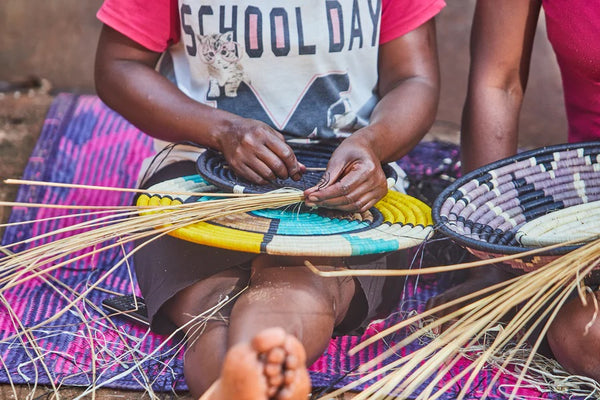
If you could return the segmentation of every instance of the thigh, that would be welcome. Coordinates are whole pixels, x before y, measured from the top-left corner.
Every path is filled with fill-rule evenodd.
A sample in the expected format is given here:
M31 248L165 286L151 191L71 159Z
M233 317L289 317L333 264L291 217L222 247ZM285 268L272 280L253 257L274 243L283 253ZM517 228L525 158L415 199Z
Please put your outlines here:
M331 308L337 324L343 319L354 296L356 287L355 280L351 277L322 277L315 274L304 266L305 257L270 256L262 255L252 261L252 273L250 287L254 290L264 287L285 291L288 301L278 307L285 307L289 306L292 312L301 307L320 307L318 311L325 310L327 306ZM333 258L313 258L309 260L321 270L333 270L341 268L342 259Z
M194 287L202 287L207 296L219 290L225 290L231 287L243 286L247 284L249 273L249 261L256 256L253 254L237 252L205 246L168 236L164 236L141 248L134 255L134 262L138 284L145 300L152 329L157 333L170 334L177 326L181 326L182 320L173 314L167 316L163 311L163 305L181 293L183 298L191 300L176 302L177 308L186 305L184 312L197 314L206 310L201 308L193 309L187 306L188 301L200 300L201 291L196 294ZM228 291L224 295L231 295Z

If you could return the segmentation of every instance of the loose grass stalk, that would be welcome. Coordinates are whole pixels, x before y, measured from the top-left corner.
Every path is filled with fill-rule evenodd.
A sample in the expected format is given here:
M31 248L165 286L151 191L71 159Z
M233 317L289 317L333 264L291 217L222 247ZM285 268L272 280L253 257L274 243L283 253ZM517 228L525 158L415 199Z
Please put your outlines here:
M97 373L94 346L94 341L91 335L90 323L95 322L83 315L83 313L78 311L78 312L82 321L87 321L86 327L89 334L87 338L92 350L93 359L91 363L92 367L91 375L92 387L92 394L95 395L94 387L95 387L97 377ZM41 276L42 280L51 287L62 297L66 300L70 301L68 297L58 289L59 285L63 290L76 296L81 296L78 292L62 282L52 277L46 278L45 276ZM120 331L111 319L107 318L113 331L121 338L121 343L127 345L127 342ZM82 298L84 302L101 314L103 314L102 310L93 303L85 298ZM141 368L137 371L141 374L146 383L150 382L145 371ZM152 395L152 392L151 384L145 387L153 399L156 397ZM89 290L98 289L98 282L88 288ZM135 355L131 349L127 352L135 359ZM134 361L136 365L141 365L142 360ZM70 303L68 307L75 306L75 303ZM131 283L133 286L133 280L130 275ZM140 381L140 386L145 386L141 383ZM130 270L129 265L127 270ZM12 340L9 338L5 340ZM82 371L86 373L88 371ZM60 356L65 357L65 355ZM67 379L68 377L63 378Z
M418 321L426 319L456 305L463 303L506 286L520 278L516 277L511 279L480 290L470 294L441 305L437 306L398 323L365 340L354 347L349 351L349 355L353 355L367 346L385 337L413 324ZM462 311L460 309L450 313L445 313L445 316L435 320L427 325L427 327L420 330L415 333L416 337L421 336L428 330L433 330L437 328L447 321L454 319L461 315ZM475 307L472 305L467 305L464 307ZM389 355L382 355L383 358Z
M137 246L118 263L103 274L94 285L78 293L73 291L74 299L69 299L69 304L53 316L27 329L20 324L18 338L32 342L34 331L55 321L66 312L85 300L87 295L138 250L157 238L195 222L204 221L236 213L271 207L282 207L303 201L303 192L293 192L246 196L232 195L221 196L210 193L212 200L196 203L154 207L117 207L89 206L91 212L43 219L45 221L62 218L71 218L77 216L100 216L71 226L43 234L0 249L6 256L0 260L0 299L4 292L31 279L39 278L48 283L47 274L70 263L98 253L135 240L147 240L142 244ZM93 395L99 387L108 384L117 377L98 385L95 354L96 350L92 347L92 384L80 397ZM25 245L58 237L64 235L74 235L56 239L15 254L9 248L18 245ZM9 203L10 205L20 207L46 207L46 204ZM83 210L81 206L51 206L51 208L66 210ZM152 397L152 382L142 373L148 391ZM58 387L52 382L54 395L58 396ZM89 329L85 340L93 342ZM36 350L37 358L43 362L42 354ZM150 356L161 349L161 344ZM132 373L130 368L124 374ZM115 243L105 243L110 239ZM139 363L135 363L135 368L139 368ZM198 324L198 319L191 321ZM38 371L36 367L36 384ZM47 366L43 364L47 374Z
M303 196L301 191L283 193L274 193L248 198L239 198L215 200L176 205L153 207L153 211L131 216L131 211L127 211L126 218L121 221L111 223L104 217L99 218L101 225L107 222L106 226L95 227L96 222L85 222L78 225L75 229L81 229L91 227L96 228L89 231L80 233L75 237L67 237L30 249L9 257L0 261L0 276L5 275L0 280L0 284L5 283L0 292L21 284L42 272L29 274L31 270L36 269L44 264L53 263L60 259L94 245L98 245L118 237L123 238L112 244L103 245L102 249L89 251L83 254L56 264L44 270L48 272L61 267L66 264L114 247L122 245L127 242L156 234L157 232L170 231L198 222L205 221L237 213L270 207L282 207L302 201ZM141 208L137 211L149 210L149 208ZM55 233L62 233L67 232L62 229ZM37 239L48 237L44 234ZM132 234L139 231L143 233Z
M16 325L23 332L26 339L33 349L34 352L38 358L42 357L41 351L34 337L29 332L22 324L20 320L10 304L0 292L0 303L2 303L8 312L11 318ZM51 385L55 393L57 393L57 389L52 378L52 375L46 365L42 363L44 371L48 377ZM37 386L38 376L38 369L34 366L35 376L35 380L32 395L35 391ZM25 350L30 360L34 360L28 350ZM24 339L20 337L24 349L28 349L25 345Z
M356 347L353 352L420 319L483 295L488 296L465 305L416 331L363 367L363 371L382 362L394 352L432 329L436 329L455 318L459 320L427 345L401 360L395 361L367 375L368 379L387 373L385 377L358 395L355 399L380 398L396 395L403 397L412 396L429 378L434 379L417 398L429 397L436 398L460 379L468 375L467 384L458 396L464 398L467 388L492 355L507 344L550 301L550 307L542 312L542 317L552 311L544 332L568 294L567 289L559 290L581 279L580 273L598 257L598 242L594 242L564 256L533 272L477 292L426 312L394 326ZM117 213L80 223L74 227L56 230L52 235L66 235L78 230L88 230L73 237L62 238L4 258L0 262L0 299L4 291L50 272L67 264L132 241L146 239L144 243L136 247L96 282L96 286L142 247L162 236L187 225L236 213L271 207L282 207L302 201L302 192L246 196L179 205L159 206L154 208L124 207L106 207L106 212L112 211ZM525 300L528 308L521 310L485 351L473 363L444 385L440 391L433 393L442 378L438 371L449 372L463 356L463 350L485 336L492 327L515 306ZM565 245L561 243L523 253L475 262L413 270L384 271L374 270L320 271L307 262L307 267L322 276L395 275L412 275L450 271L505 261L546 251ZM87 288L56 315L28 330L36 329L55 320L87 295L92 288ZM111 188L82 185L65 185L69 187L102 190L116 190ZM533 356L529 356L516 383L520 384ZM47 233L20 243L25 244L49 238L51 234ZM16 203L20 206L40 207L45 205ZM357 386L349 385L335 393L341 393ZM77 206L57 206L56 208L71 209ZM23 181L17 181L21 184L42 184ZM124 189L137 193L146 191ZM96 210L104 210L100 207L90 207ZM536 326L541 321L541 317L535 321ZM528 296L527 289L535 294ZM115 243L106 244L109 239ZM501 368L508 364L508 358ZM208 196L217 197L213 192ZM579 263L581 268L572 266Z
M207 191L199 192L171 191L163 191L151 190L132 188L114 187L94 185L77 184L67 183L53 182L26 180L13 179L5 179L4 183L9 184L54 187L74 189L82 189L129 193L142 194L158 194L172 196L203 196L207 195ZM214 193L211 191L210 195L214 197L224 197L235 198L244 197L261 196L261 194L250 194L246 193L242 194L226 193Z
M576 241L571 242L565 242L543 247L537 248L514 254L502 256L481 260L463 263L459 263L450 265L434 266L425 268L409 269L388 269L384 270L378 269L343 269L323 271L317 268L309 262L305 262L305 266L310 269L313 273L323 277L338 277L361 276L412 276L426 274L434 274L454 271L472 268L486 265L495 264L539 254L561 247L576 243Z
M383 377L375 389L365 390L360 398L387 398L387 396L412 397L427 379L433 380L417 395L417 399L436 399L466 376L467 380L457 397L463 399L475 378L490 359L525 329L525 333L518 341L517 346L521 346L539 324L548 316L547 321L542 328L542 336L546 333L551 323L570 294L575 290L582 294L581 279L598 265L600 241L595 241L555 260L532 272L495 286L494 291L483 298L468 304L432 323L427 324L364 366L365 368L380 363L400 347L405 346L419 336L451 319L459 319L423 348L416 351L411 359ZM481 355L435 392L437 385L460 359L463 351L480 339L512 309L525 301L525 304L497 335L494 340ZM352 350L353 353L384 336L395 332L419 319L440 311L446 307L437 308L404 321L381 333L375 338L362 343ZM511 395L513 399L532 362L535 353L532 352L525 362ZM494 384L513 358L508 355L490 384ZM454 304L462 303L476 296L471 295L455 300ZM538 348L541 340L541 336L535 341L533 352ZM491 386L484 393L484 398L488 396ZM389 371L381 368L381 373ZM343 392L344 387L335 393ZM370 378L377 376L371 373Z

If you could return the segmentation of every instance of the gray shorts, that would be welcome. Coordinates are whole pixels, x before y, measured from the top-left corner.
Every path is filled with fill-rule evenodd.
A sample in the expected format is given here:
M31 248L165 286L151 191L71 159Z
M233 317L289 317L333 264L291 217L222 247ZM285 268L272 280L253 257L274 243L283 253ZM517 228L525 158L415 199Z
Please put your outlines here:
M248 253L201 245L169 236L164 236L134 253L134 262L137 280L147 307L152 330L161 334L170 334L177 328L161 310L162 305L181 290L203 279L230 268L249 269L251 261L258 255L252 253ZM334 336L347 335L360 335L372 320L386 317L398 304L404 283L405 277L387 277L361 276L355 278L357 289L345 319L335 328ZM355 269L385 269L404 268L410 264L410 251L399 251L383 255L348 257L343 260L347 267ZM165 167L146 180L142 187L149 187L159 182L196 173L194 162L183 161ZM202 262L190 263L189 260L202 260Z

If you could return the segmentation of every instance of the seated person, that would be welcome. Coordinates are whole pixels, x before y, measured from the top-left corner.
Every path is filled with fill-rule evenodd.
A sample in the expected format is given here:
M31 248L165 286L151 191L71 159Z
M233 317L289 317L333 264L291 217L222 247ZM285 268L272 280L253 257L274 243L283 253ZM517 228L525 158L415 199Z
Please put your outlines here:
M461 148L464 172L468 172L494 161L514 155L517 151L519 115L530 71L529 66L538 18L542 7L545 13L548 36L556 55L561 72L569 131L568 142L592 141L600 139L600 42L597 38L600 31L600 8L584 0L505 0L500 2L492 0L477 0L471 35L472 55L469 78L469 87L463 114ZM600 323L595 316L592 296L600 297L597 290L589 298L585 307L578 298L573 298L559 311L547 334L549 349L557 359L570 373L588 376L600 382ZM429 302L431 307L507 278L501 270L492 268L475 268L468 280ZM588 332L586 326L594 320Z
M158 148L175 143L142 170L142 188L172 178L196 173L194 163L203 147L220 151L236 175L260 185L278 178L300 180L306 167L299 163L286 139L323 140L339 142L327 165L328 184L305 190L306 205L364 213L388 192L381 164L399 159L416 145L434 122L439 93L439 82L434 17L444 5L443 0L304 1L295 6L279 1L228 3L207 0L164 0L150 3L139 0L105 0L97 16L104 24L97 50L95 76L98 95L111 107L156 140ZM188 338L183 371L192 396L214 399L305 399L310 387L306 368L322 354L333 335L360 334L371 320L384 316L399 298L399 290L386 290L392 277L321 278L303 267L305 258L251 254L208 247L164 236L135 252L136 276L147 305L152 329L165 334L181 326ZM309 260L322 269L336 269L361 260L321 257ZM200 328L189 322L227 297L233 299ZM366 266L387 268L391 257L384 257ZM230 396L236 381L244 390L234 397Z

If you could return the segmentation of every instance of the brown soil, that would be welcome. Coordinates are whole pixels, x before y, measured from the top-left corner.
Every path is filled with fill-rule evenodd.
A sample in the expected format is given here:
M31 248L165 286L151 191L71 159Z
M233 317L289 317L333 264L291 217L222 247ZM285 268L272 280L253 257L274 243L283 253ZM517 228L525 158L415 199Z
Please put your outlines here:
M3 180L7 178L20 178L35 143L39 135L46 114L53 98L45 89L32 89L25 92L20 91L4 93L0 93L0 178ZM18 186L2 184L0 188L0 201L15 201ZM0 221L6 222L10 212L10 207L0 207Z

